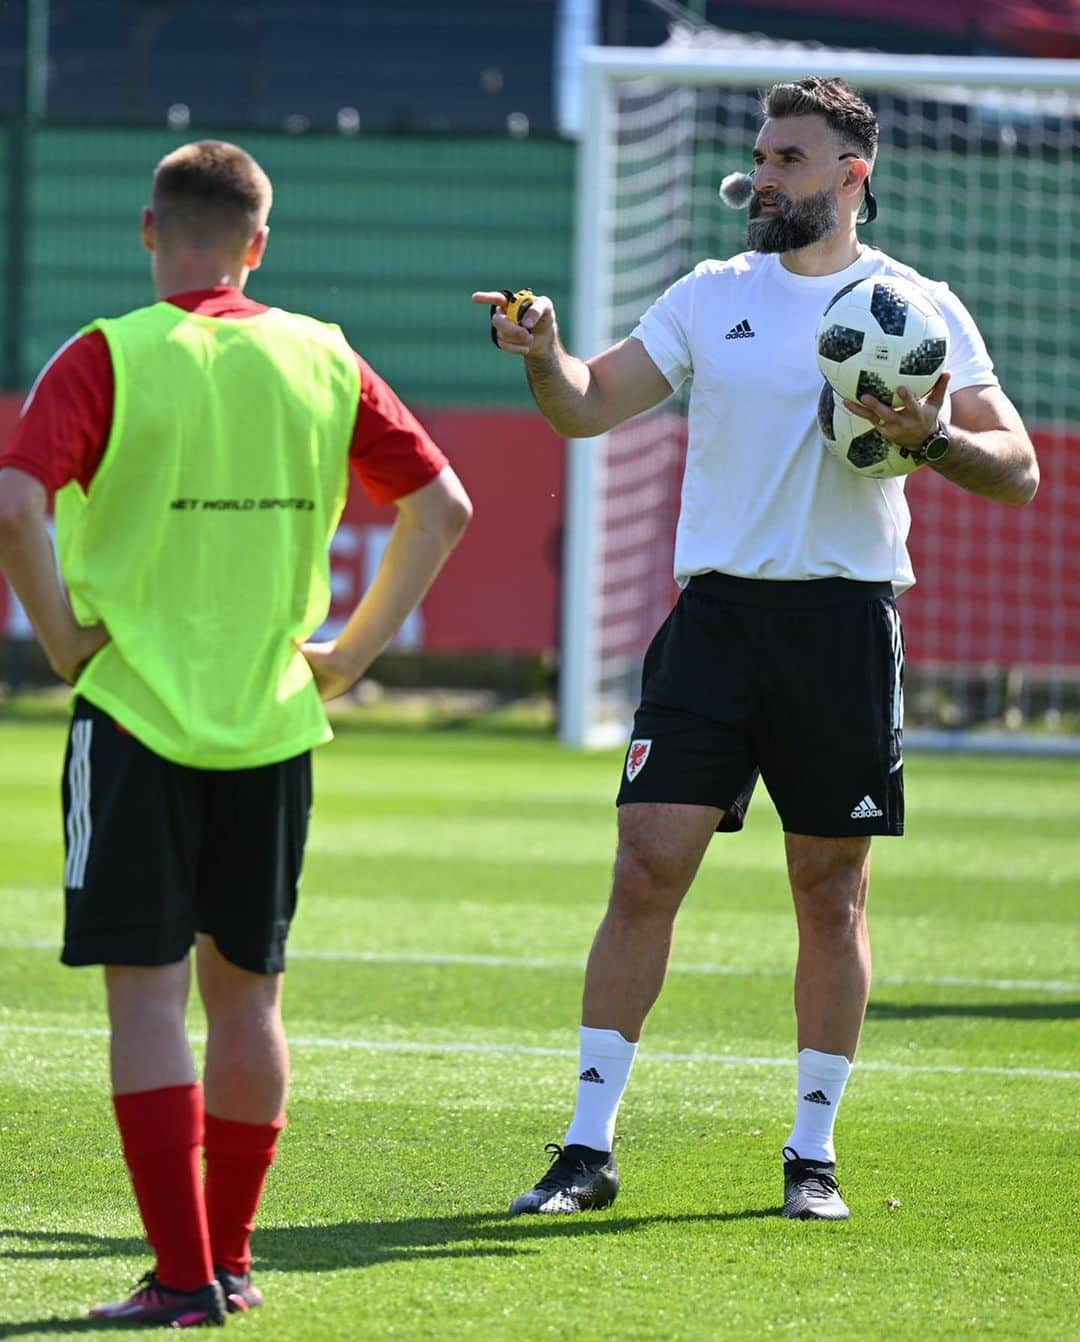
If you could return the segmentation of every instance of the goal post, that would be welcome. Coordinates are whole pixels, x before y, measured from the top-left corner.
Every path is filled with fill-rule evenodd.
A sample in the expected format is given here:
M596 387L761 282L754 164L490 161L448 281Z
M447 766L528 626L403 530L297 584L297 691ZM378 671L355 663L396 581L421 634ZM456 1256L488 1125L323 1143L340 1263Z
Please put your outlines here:
M605 438L569 440L567 447L567 500L563 562L559 707L560 735L566 743L578 746L599 744L603 729L599 723L595 693L598 646L597 631L598 605L595 581L598 570L601 469ZM600 68L589 62L584 87L584 121L593 130L582 137L577 157L573 321L574 343L579 356L586 359L609 344L611 297L610 227L602 213L608 203L604 187L613 177L613 138L608 123L614 110L609 82L593 73Z
M967 746L995 741L1080 749L1080 355L1075 342L1080 237L1075 218L1080 140L1080 61L894 55L783 46L708 33L653 49L589 48L583 53L585 118L578 159L572 346L585 359L628 335L653 299L700 260L745 251L745 215L726 209L716 197L721 177L748 166L759 123L758 92L776 82L812 75L839 75L868 96L882 123L875 184L881 217L861 235L868 242L954 289L980 324L1005 390L1021 410L1040 451L1044 480L1035 502L1021 511L969 495L926 469L910 476L911 546L918 584L901 602L908 633L908 721L929 743ZM639 693L641 656L676 596L671 572L685 434L685 391L602 437L569 443L559 710L561 739L577 747L623 743Z

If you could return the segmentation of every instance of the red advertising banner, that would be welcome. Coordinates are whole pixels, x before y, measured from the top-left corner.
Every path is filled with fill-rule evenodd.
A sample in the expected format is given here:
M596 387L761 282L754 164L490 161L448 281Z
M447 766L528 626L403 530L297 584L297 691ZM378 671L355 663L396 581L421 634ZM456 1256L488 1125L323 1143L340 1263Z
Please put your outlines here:
M426 428L450 459L474 503L474 520L423 602L397 637L398 649L529 655L557 648L564 492L564 444L537 413L418 412ZM395 509L372 505L360 488L353 488L332 549L333 600L329 630L340 626L373 576L394 521Z
M474 502L474 520L427 596L400 634L394 647L453 653L536 654L557 648L564 486L564 444L537 413L418 412L433 438L447 454ZM326 632L339 628L371 580L397 515L393 506L375 506L354 483L332 550L332 606ZM0 634L27 638L30 633L25 617L0 577ZM21 397L0 395L0 443L5 442L19 412Z

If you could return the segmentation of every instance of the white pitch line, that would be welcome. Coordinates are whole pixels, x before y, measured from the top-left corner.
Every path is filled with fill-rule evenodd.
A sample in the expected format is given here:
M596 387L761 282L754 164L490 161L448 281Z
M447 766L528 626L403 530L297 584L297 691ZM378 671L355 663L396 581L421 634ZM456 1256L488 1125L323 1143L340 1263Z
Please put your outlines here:
M288 960L312 960L364 964L454 966L582 973L585 967L584 961L456 953L388 952L307 949L290 947L287 952ZM994 991L1022 991L1080 995L1080 983L1058 980L964 977L960 976L914 977L898 975L874 975L875 986L965 988L984 989ZM668 973L724 977L791 977L792 969L772 967L752 967L706 963L672 963ZM37 940L0 939L0 950L58 951L58 942Z
M350 1051L450 1055L509 1056L534 1056L578 1060L577 1049L459 1041L434 1041L374 1040L295 1036L288 1041L295 1048L331 1049ZM1080 1080L1080 1071L1043 1068L950 1065L946 1064L911 1064L872 1060L857 1063L858 1070L908 1074L980 1075L1010 1077L1025 1077L1060 1080ZM794 1068L796 1059L699 1052L685 1053L660 1051L643 1053L641 1061L646 1062L685 1064L711 1064L742 1067ZM37 1026L0 1023L0 1033L106 1038L109 1030L97 1027Z

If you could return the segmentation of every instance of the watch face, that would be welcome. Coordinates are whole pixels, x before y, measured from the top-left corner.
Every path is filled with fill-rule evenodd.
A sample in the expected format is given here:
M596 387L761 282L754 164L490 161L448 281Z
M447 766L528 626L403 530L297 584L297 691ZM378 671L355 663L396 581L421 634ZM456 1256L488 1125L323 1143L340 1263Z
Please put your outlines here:
M926 461L932 463L940 460L947 454L949 446L949 437L944 433L937 433L930 437L922 448L922 454Z

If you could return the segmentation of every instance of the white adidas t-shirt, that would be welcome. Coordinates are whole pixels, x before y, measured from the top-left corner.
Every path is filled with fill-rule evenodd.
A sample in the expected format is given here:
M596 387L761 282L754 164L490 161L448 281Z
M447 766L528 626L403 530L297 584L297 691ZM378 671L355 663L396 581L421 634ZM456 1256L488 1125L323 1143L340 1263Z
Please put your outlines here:
M689 405L689 441L675 551L675 579L683 586L695 574L712 571L755 579L795 580L837 576L863 581L891 581L898 593L915 582L906 543L910 522L903 477L875 480L858 476L824 449L815 417L823 377L816 361L815 336L823 309L839 288L872 274L895 275L926 287L950 326L950 391L997 383L992 362L970 314L944 283L930 281L875 249L864 247L860 258L844 270L815 278L785 270L777 254L744 253L725 262L706 260L672 286L651 306L633 332L674 390L693 376Z

